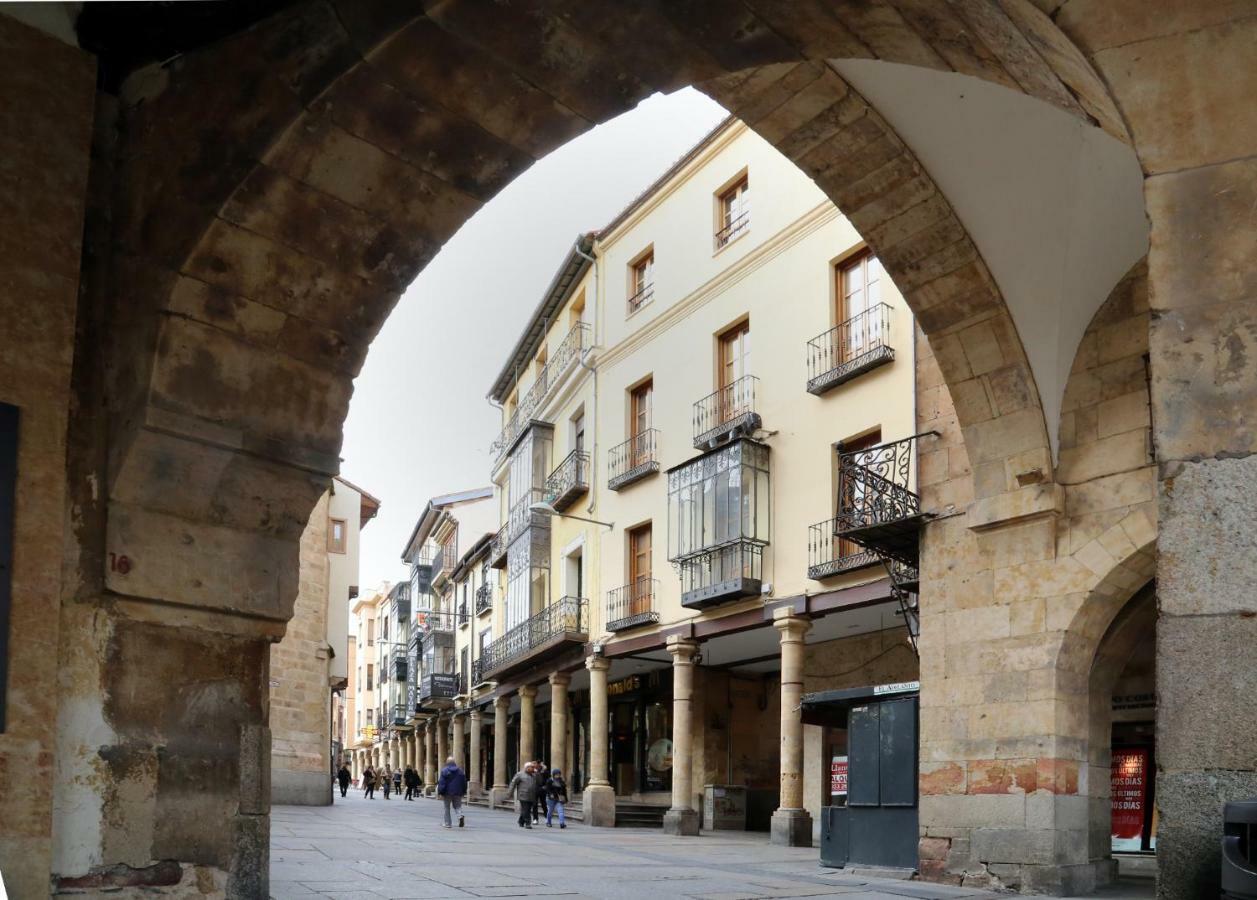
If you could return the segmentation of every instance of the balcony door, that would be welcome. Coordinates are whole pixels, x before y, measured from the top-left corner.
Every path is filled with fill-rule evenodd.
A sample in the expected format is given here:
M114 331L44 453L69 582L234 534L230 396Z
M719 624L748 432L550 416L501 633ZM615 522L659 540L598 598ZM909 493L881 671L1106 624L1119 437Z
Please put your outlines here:
M870 251L866 250L837 266L836 298L838 298L837 321L845 326L840 328L839 339L840 363L854 359L883 342L885 336L881 334L882 318L871 312L881 301L880 294L881 283L884 276L880 263Z
M653 591L652 582L652 525L647 523L629 531L628 544L629 582L631 586L628 615L632 616L650 611Z
M862 510L866 505L864 498L866 486L862 480L844 480L839 472L837 479L838 485L837 507ZM853 452L864 451L881 444L881 433L880 428L864 436L841 443L837 449L836 459L841 455ZM835 538L838 542L836 559L841 559L862 552L864 548L849 540Z
M649 380L630 391L630 412L631 452L630 469L650 461L651 455L647 433L652 428L653 406L653 380Z
M729 421L750 410L751 405L750 386L741 380L751 373L750 364L751 358L750 323L747 319L719 336L719 359L718 386L721 390L719 396L718 422Z

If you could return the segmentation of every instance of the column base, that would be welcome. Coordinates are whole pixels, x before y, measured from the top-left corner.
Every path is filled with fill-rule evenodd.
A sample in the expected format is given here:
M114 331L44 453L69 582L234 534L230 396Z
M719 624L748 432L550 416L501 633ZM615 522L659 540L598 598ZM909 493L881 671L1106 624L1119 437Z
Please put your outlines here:
M490 808L495 809L505 809L511 807L511 800L509 790L506 786L494 786L489 793L489 798Z
M699 816L696 810L671 808L665 814L663 821L663 832L668 835L685 836L697 836L699 832Z
M468 792L467 796L472 799L478 799L484 794L482 786L479 782L469 782L467 788Z
M584 789L582 799L582 808L583 824L596 827L614 827L616 822L616 810L614 789L608 784L603 785L589 785Z
M779 808L772 815L770 825L770 843L774 845L801 847L812 847L812 820L810 814L804 809Z

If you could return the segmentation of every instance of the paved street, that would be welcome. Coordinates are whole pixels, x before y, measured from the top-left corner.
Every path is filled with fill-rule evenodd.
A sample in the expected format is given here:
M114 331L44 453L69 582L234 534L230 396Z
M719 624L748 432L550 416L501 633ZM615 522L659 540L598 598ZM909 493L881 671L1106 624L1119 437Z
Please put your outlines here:
M902 900L908 898L1000 897L989 892L891 880L859 878L817 866L817 850L771 847L766 835L726 832L689 839L671 838L654 829L594 829L571 823L568 828L519 830L512 813L468 808L466 829L442 829L440 804L434 800L364 799L355 791L329 808L279 807L273 808L271 889L274 900L318 896L360 900L423 898L516 897L633 898L711 900L840 896L852 900Z

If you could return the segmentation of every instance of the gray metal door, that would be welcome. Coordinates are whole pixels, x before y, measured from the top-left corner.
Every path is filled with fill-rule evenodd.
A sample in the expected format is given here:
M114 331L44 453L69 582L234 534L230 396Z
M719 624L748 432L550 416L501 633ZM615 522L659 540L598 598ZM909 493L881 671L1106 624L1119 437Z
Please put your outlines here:
M917 863L917 697L869 703L851 708L849 723L849 863L916 869Z

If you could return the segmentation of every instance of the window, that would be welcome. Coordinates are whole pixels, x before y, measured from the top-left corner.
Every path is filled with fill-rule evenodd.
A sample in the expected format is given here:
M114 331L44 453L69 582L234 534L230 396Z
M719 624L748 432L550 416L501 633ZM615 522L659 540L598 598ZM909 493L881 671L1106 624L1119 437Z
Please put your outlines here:
M367 647L374 646L375 640L374 634L375 630L375 619L367 619Z
M653 298L653 274L654 256L652 247L630 264L629 271L629 296L627 306L627 313L631 315L650 302Z
M585 418L583 410L575 415L571 420L572 426L572 447L575 453L583 452L585 448Z
M357 668L356 688L356 692L361 693L363 688L362 675L363 675L361 666Z
M835 494L846 489L851 495L846 498L851 504L855 503L855 492L864 490L861 485L843 485L839 477L837 468L839 456L846 453L867 450L881 444L881 432L879 428L861 437L839 443L834 457L835 471L833 476L836 485ZM864 548L850 540L844 539L839 539L838 550L838 558L842 558L863 552ZM835 507L842 505L836 502Z
M374 689L374 674L373 665L369 664L367 666L367 690L370 691Z
M585 317L586 305L584 292L583 289L571 305L569 312L569 327L575 327L584 323Z
M716 249L721 249L746 232L749 227L749 180L745 174L718 195L718 220L715 238Z
M368 709L366 712L367 727L369 728L373 726L374 722L374 710Z
M719 358L718 387L728 387L746 375L750 374L750 355L751 351L750 336L750 324L747 320L722 333L719 338Z
M652 576L652 523L647 523L628 531L628 550L629 554L628 565L630 583L636 583L641 580L649 580Z
M330 522L328 534L328 551L334 553L338 553L342 554L346 552L346 525L345 520L332 518Z
M881 316L865 315L881 302L880 289L883 273L880 262L870 251L866 250L837 266L835 295L837 299L836 318L839 324L850 323L847 328L842 329L841 361L848 361L881 344L885 336L881 334Z
M629 408L630 418L628 429L631 435L629 469L634 468L652 460L654 448L647 435L652 426L653 406L653 380L647 380L631 391Z
M483 658L488 646L492 640L492 628L486 628L480 632L479 637L478 658Z

